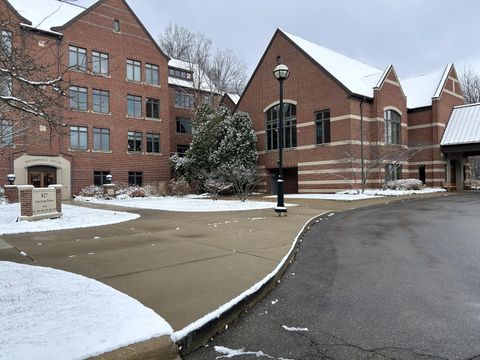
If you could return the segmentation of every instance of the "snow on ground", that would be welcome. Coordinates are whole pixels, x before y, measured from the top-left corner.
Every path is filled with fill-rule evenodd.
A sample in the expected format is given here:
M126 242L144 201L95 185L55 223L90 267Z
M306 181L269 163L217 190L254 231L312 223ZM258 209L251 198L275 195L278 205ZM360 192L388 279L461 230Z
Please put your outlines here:
M0 267L0 358L21 360L38 359L83 359L151 338L171 334L173 330L169 324L152 310L144 306L136 300L98 281L68 272L42 267L26 265L2 261Z
M282 325L282 328L286 330L286 331L295 332L303 332L308 331L308 328L293 327L285 326L287 325Z
M245 349L230 349L226 347L220 346L215 346L214 348L216 352L222 354L221 356L218 356L214 359L231 358L238 356L253 355L257 358L264 358L278 360L292 360L281 357L282 358L276 358L267 354L266 354L262 351L245 351Z
M138 214L81 207L63 204L62 207L63 217L56 219L47 219L36 221L16 221L20 214L20 203L10 204L0 204L0 235L33 232L38 232L99 226L103 225L114 224L138 218Z
M321 193L317 194L286 194L284 198L297 199L314 199L325 200L348 201L362 200L385 196L399 196L419 194L425 194L439 192L444 192L447 190L440 188L424 188L420 190L406 190L374 189L366 189L362 195L362 193L358 193L354 190L349 190L340 192L333 194L325 194ZM271 196L266 196L266 198L276 198L276 194Z
M159 210L183 212L211 212L268 209L273 209L276 205L275 203L263 201L252 201L248 200L244 202L237 200L214 200L196 196L176 197L167 196L165 197L131 198L115 199L109 200L81 197L77 197L75 201L86 201L96 203L137 208ZM295 205L286 205L290 207Z

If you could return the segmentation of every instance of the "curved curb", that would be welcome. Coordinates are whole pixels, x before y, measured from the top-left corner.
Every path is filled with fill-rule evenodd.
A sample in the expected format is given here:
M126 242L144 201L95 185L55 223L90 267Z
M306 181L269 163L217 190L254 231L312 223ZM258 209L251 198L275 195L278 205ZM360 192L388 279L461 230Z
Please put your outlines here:
M196 328L183 335L182 333L188 330L188 326L182 330L178 331L172 335L172 339L177 343L181 357L184 356L207 343L212 337L224 330L227 325L237 319L239 315L251 308L262 299L277 285L290 264L295 258L299 242L304 234L317 219L334 211L327 211L316 215L308 220L304 225L295 238L289 251L279 263L273 272L269 274L256 284L261 284L256 290L250 293L245 296L241 295L232 301L240 298L235 304L223 311L216 317L198 325ZM201 319L196 321L201 322Z

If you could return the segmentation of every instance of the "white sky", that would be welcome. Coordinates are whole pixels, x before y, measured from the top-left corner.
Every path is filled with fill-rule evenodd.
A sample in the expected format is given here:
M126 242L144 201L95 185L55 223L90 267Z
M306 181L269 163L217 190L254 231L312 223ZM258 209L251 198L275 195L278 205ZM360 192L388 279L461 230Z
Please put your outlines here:
M176 23L194 31L200 31L213 40L214 45L224 48L231 48L238 56L246 61L250 75L253 71L277 27L316 43L381 69L392 63L401 77L442 69L448 62L454 62L460 72L465 63L471 63L480 73L480 47L477 42L480 31L480 1L466 0L339 0L335 1L311 0L182 0L127 0L130 5L154 37L161 33L169 23ZM79 0L80 5L93 3L93 0Z

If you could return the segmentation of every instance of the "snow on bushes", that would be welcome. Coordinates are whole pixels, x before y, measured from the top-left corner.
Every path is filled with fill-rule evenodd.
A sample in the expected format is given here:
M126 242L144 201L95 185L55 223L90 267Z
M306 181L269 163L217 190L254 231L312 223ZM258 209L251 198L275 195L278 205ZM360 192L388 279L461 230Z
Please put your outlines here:
M169 195L178 196L184 196L188 194L190 192L191 188L188 182L182 177L174 179L176 178L170 180L168 184L167 189Z
M388 181L388 182L384 184L383 189L396 190L421 190L423 186L423 182L417 179L402 179L400 180Z
M103 193L103 188L99 186L94 185L90 185L80 190L79 194L78 195L82 197L88 197L99 198L103 198L104 194Z
M116 191L117 197L124 198L133 198L142 197L159 196L159 191L155 186L149 185L145 185L144 187L136 186L131 186L127 184L123 183L116 183ZM104 194L102 186L90 185L80 190L79 194L75 197L80 200L84 198L106 199L110 199L110 197Z

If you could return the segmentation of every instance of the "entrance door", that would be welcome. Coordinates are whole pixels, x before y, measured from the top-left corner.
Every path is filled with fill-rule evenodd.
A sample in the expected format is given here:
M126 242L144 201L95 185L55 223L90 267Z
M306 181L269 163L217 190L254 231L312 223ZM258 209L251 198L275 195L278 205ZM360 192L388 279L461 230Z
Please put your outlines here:
M56 168L48 166L36 166L28 168L28 179L29 185L33 185L35 187L47 187L52 184L56 184Z
M420 165L418 169L419 171L419 179L424 185L426 182L426 172L425 165Z
M456 186L456 176L457 178L456 169L456 162L455 160L451 160L450 165L450 181L452 185Z

